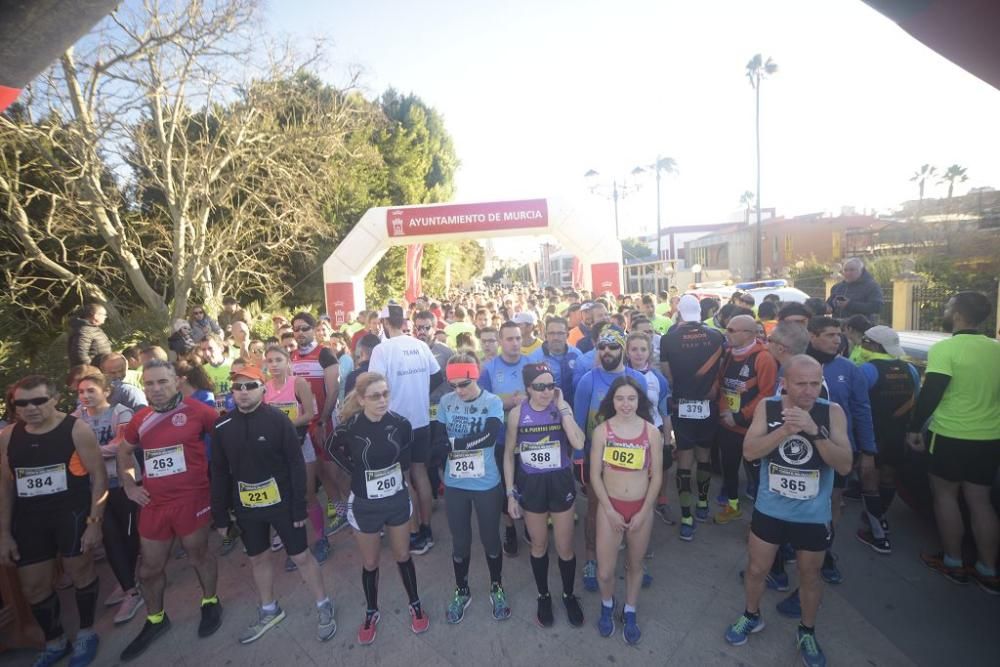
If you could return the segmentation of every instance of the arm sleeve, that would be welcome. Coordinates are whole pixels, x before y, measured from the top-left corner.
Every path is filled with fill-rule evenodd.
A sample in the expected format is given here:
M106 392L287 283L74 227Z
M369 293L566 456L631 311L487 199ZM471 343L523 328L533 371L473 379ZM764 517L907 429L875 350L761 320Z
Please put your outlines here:
M323 369L329 368L330 366L337 365L338 363L336 356L330 348L323 348L320 353L318 361Z
M880 312L884 301L881 288L876 282L872 281L870 288L864 296L864 299L851 299L844 310L846 315L857 314L872 315Z
M409 421L404 418L400 427L402 439L404 443L400 453L399 462L403 471L409 470L412 458L412 446L413 442L412 427Z
M438 388L444 381L444 375L443 371L439 369L439 370L431 375L430 378L429 390L432 392Z
M126 442L133 446L139 446L138 430L139 420L132 418L126 426L123 435Z
M503 424L502 420L495 416L491 416L486 419L483 430L466 436L455 439L455 449L481 449L496 446L499 441L499 437L503 430Z
M292 521L303 521L307 519L306 500L306 476L304 459L298 437L290 420L282 417L278 420L282 434L282 444L289 467L289 472L291 491L291 496Z
M371 353L368 368L369 372L373 372L378 373L384 376L386 373L386 364L385 364L383 351L380 346L375 346Z
M657 408L661 416L665 416L668 415L668 404L670 396L670 390L669 383L663 374L654 370L654 374L658 381L660 389L659 394L659 402Z
M852 365L852 373L850 389L851 393L850 407L852 412L853 426L859 449L863 452L870 453L877 453L874 435L874 429L870 403L866 382L863 375Z
M749 428L753 420L754 413L759 402L774 394L777 375L777 363L770 354L761 353L756 356L755 362L758 392L755 398L734 415L734 423L741 428Z
M350 448L348 444L349 433L347 425L350 422L346 422L339 425L325 443L325 448L330 458L350 476L353 472L354 467L350 452Z
M210 464L212 472L210 483L211 493L211 506L214 528L228 528L230 524L229 514L231 478L229 463L222 442L223 438L219 436L225 431L220 431L215 434L216 444Z
M870 391L874 386L878 379L878 370L870 363L864 363L859 368L866 382L867 389Z
M135 410L148 405L144 392L131 385L123 384L122 387L123 393L128 396L128 400Z
M71 351L72 361L75 362L74 365L81 364L91 364L90 348L92 336L85 328L81 328L73 340L74 342Z
M574 418L582 431L586 434L587 419L589 411L589 405L593 389L592 374L585 374L577 386L573 404Z
M491 376L488 365L484 365L478 381L479 386L484 390L492 393L493 391Z
M944 395L951 380L950 376L939 373L927 372L924 377L923 386L920 388L915 408L911 417L908 432L918 432L922 431L924 424L930 419Z

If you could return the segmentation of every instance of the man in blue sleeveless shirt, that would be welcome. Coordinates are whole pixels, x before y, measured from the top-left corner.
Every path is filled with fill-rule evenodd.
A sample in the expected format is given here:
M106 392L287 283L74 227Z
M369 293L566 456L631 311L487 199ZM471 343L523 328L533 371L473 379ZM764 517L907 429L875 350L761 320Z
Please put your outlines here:
M798 648L804 664L817 667L827 664L815 636L815 620L822 593L820 570L830 536L831 500L834 471L844 475L851 469L853 459L844 412L838 405L818 398L823 385L823 370L819 363L807 355L797 355L790 360L784 370L785 394L759 402L744 442L744 456L749 460L761 460L760 483L748 541L749 562L745 578L746 610L726 632L726 640L733 645L745 645L750 634L760 631L765 626L758 607L765 587L765 578L780 544L790 543L797 553L802 612L797 634Z

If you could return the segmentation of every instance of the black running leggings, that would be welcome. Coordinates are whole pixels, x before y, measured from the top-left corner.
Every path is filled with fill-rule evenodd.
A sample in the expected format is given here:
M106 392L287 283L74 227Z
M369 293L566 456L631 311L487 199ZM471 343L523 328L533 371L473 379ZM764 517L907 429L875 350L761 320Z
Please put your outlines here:
M109 489L103 524L103 542L107 559L114 575L124 591L128 591L136 586L135 572L140 546L140 541L137 528L138 506L128 498L122 487Z
M471 554L472 526L472 513L474 508L476 514L480 537L486 556L495 557L501 554L501 543L499 529L500 516L505 496L499 484L489 491L471 491L450 487L446 489L445 497L446 511L453 544L453 558L468 560Z
M723 491L730 500L738 499L739 472L743 458L743 445L744 435L725 428L720 428L717 433L717 441L719 445L723 476Z

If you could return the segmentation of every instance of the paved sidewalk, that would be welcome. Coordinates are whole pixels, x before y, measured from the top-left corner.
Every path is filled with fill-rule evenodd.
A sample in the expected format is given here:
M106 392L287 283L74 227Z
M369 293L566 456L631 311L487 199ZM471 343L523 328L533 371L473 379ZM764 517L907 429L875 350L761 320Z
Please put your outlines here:
M800 665L794 641L796 622L779 616L773 607L783 594L767 591L761 608L768 627L742 647L730 647L723 639L724 630L743 611L743 590L737 573L745 567L745 540L750 516L728 526L700 523L694 543L679 542L676 530L656 519L649 568L656 581L639 596L639 619L644 638L638 648L625 645L619 631L610 639L601 638L594 627L600 598L577 587L587 616L584 628L570 628L557 598L561 590L555 556L551 558L550 584L555 602L556 626L545 631L534 623L535 590L524 542L517 557L505 559L504 582L514 613L505 623L492 620L488 603L488 573L480 545L474 543L470 579L473 601L462 624L451 626L444 621L444 610L453 590L450 541L441 500L432 519L437 544L426 556L414 556L422 602L431 615L431 631L416 637L409 630L405 594L392 559L384 550L380 580L381 623L374 646L358 646L355 636L364 611L359 557L349 528L332 538L333 556L322 568L327 581L333 583L339 628L336 636L324 645L315 640L315 608L297 573L278 573L276 581L279 600L289 617L253 645L239 646L236 636L254 618L256 601L248 562L240 548L220 560L220 595L224 608L224 625L211 639L196 638L200 592L193 570L184 559L170 561L166 606L173 624L170 633L136 663L146 667L305 665L547 665L764 665ZM837 545L846 579L841 587L826 586L817 635L831 665L890 665L942 664L941 656L958 655L953 665L1000 665L1000 646L985 620L1000 617L1000 601L974 589L962 590L918 565L915 549L925 543L915 516L902 504L893 507L893 529L910 531L909 537L897 538L895 555L879 557L853 539L859 506L848 504ZM111 627L112 610L101 608L97 627L102 639L97 665L117 665L119 653L141 628L143 612L122 628ZM75 606L70 590L60 593L67 626L75 627ZM27 664L30 652L0 654L0 666ZM101 564L102 600L115 584L106 564ZM578 527L578 566L582 563L582 522ZM939 647L936 652L924 653L921 642ZM285 559L283 551L275 556L276 567ZM624 593L624 580L619 580L619 600ZM579 503L581 523L586 500Z

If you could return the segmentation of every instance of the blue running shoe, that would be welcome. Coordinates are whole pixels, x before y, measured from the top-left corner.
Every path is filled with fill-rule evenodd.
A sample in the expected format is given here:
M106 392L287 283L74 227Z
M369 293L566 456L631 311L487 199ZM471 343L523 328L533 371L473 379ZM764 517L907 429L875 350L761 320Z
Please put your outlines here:
M583 584L585 589L590 592L595 592L598 590L597 575L597 565L595 560L587 560L584 565L582 575Z
M761 631L765 626L763 619L759 614L754 618L748 617L745 612L736 622L729 627L725 634L725 638L728 643L733 646L740 646L747 643L749 635Z
M330 558L331 547L328 540L324 537L317 540L312 549L312 552L318 564L322 565L324 563Z
M706 507L696 506L695 509L694 516L696 521L701 522L707 522L710 516L709 512L709 508L706 503ZM728 505L728 498L727 503Z
M623 612L623 637L626 643L630 645L637 645L641 639L641 632L637 624L636 611Z
M836 562L838 558L831 552L827 552L825 559L821 568L821 576L826 583L835 585L842 583L843 579Z
M85 667L93 662L96 656L98 650L99 640L98 636L91 631L84 635L78 635L73 644L73 652L68 665L70 667Z
M798 588L794 592L776 605L777 611L782 615L789 618L798 619L802 616L801 603Z
M686 523L682 521L680 526L679 537L681 540L688 541L693 541L694 536L695 532L695 525L692 523Z
M32 663L32 667L50 667L56 664L73 651L73 647L64 637L62 646L54 645L47 643L42 652L38 654L34 663Z
M597 626L599 633L602 637L609 637L615 632L614 615L615 602L613 601L612 607L605 607L602 602L600 609L600 616L597 622Z
M803 664L807 667L825 667L827 663L824 655L813 632L806 632L800 627L797 632L797 645Z
M775 575L769 571L765 578L766 585L768 589L780 592L786 592L790 590L789 579L787 573L782 572L780 575ZM745 572L741 570L739 574L741 581L744 580Z
M716 499L717 504L721 507L728 504L728 495L725 493L720 493Z
M796 551L790 546L792 545L785 543L787 544L782 544L779 548L779 555L783 558L785 563L792 563L796 562L797 558Z
M649 573L647 565L644 560L642 567L643 575L641 585L642 588L648 588L653 582L653 576Z

